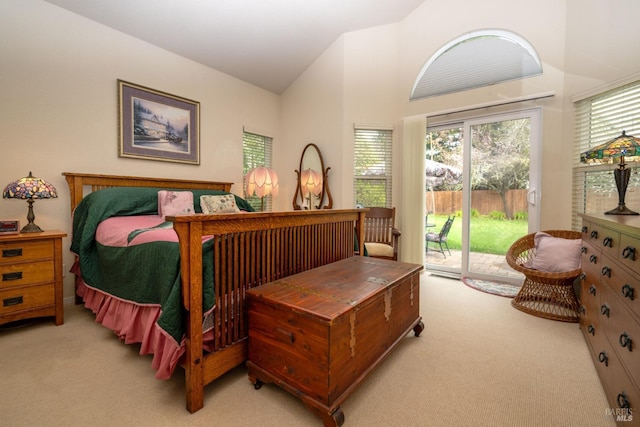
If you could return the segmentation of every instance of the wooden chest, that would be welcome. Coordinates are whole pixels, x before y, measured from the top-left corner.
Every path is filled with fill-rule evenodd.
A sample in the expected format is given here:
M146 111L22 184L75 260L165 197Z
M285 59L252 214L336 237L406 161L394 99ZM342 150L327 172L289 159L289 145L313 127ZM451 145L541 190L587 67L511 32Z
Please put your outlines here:
M259 388L262 382L273 382L303 400L305 405L324 420L325 425L340 425L345 421L340 405L355 388L401 341L413 329L417 337L424 327L419 314L419 272L423 267L419 265L366 257L352 257L254 288L248 292L249 324L249 338L248 361L249 379Z

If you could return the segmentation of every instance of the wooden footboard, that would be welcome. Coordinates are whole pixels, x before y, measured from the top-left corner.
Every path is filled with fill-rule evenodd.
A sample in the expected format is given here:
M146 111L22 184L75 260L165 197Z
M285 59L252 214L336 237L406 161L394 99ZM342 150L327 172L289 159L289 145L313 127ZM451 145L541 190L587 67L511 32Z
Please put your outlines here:
M186 378L187 408L192 413L203 407L203 386L245 361L247 356L247 310L245 296L247 289L284 277L353 256L355 250L363 251L362 247L356 249L354 242L363 242L363 228L364 210L328 210L218 215L201 215L167 218L172 221L180 239L183 302L189 314L186 337L186 352L183 365ZM214 312L214 352L204 354L202 348L202 236L214 236L213 264L216 305Z

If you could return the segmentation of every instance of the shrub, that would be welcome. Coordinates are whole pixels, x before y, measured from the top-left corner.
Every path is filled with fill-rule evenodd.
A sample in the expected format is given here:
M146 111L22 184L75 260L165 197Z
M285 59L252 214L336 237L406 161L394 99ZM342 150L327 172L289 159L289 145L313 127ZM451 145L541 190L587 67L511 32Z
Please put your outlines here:
M514 220L524 220L528 219L528 213L524 211L520 211L522 212L516 212L514 215Z
M496 220L504 220L506 219L506 215L504 212L500 211L493 211L488 214L489 219L490 218Z

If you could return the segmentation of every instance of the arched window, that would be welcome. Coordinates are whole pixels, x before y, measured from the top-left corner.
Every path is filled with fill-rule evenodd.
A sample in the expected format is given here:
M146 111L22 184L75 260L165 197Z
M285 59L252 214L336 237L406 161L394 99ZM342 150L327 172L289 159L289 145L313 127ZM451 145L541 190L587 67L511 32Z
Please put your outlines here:
M470 32L457 38L439 49L426 63L421 70L415 83L410 97L411 101L438 95L446 94L498 83L542 74L542 68L540 60L533 47L522 37L509 31L493 29Z

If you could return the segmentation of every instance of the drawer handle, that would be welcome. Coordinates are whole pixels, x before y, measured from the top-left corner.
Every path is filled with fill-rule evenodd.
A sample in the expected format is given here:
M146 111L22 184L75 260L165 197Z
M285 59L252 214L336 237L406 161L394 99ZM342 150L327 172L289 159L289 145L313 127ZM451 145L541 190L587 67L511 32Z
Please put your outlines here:
M608 357L604 351L601 351L598 356L598 360L602 363L604 363L608 368Z
M612 247L613 239L610 237L605 237L603 240L602 245L606 247Z
M593 325L589 325L587 329L589 334L592 334L590 335L595 336L595 327Z
M606 266L602 268L601 273L602 276L606 276L609 278L611 278L611 268L607 266Z
M23 296L16 296L18 297L7 298L3 300L3 307L13 306L22 304L23 302Z
M586 246L582 246L581 249L581 253L586 254L587 252L587 248Z
M623 392L622 392L617 395L617 402L619 407L621 408L628 409L630 408L630 404L625 393Z
M18 280L22 279L23 276L21 271L17 272L5 273L2 274L2 281L9 281Z
M635 296L635 289L628 284L626 284L622 287L621 292L624 297L628 298L633 301Z
M594 296L596 295L596 286L592 284L589 289L589 293Z
M597 264L597 256L592 254L589 259L590 262L595 264L596 262Z
M598 235L598 234L597 230L593 230L590 235L592 239L597 239Z
M622 252L622 254L623 258L633 260L631 261L635 261L635 248L630 246L627 246Z
M287 330L279 327L278 327L274 330L286 338L286 341L290 343L294 343L295 339L293 332Z
M624 333L620 335L619 340L620 345L624 348L627 347L630 353L632 350L632 340L626 332L624 332Z
M2 250L2 257L8 258L9 257L17 257L22 256L22 248L16 248L14 249L6 249Z
M583 226L582 229L582 233L587 233L588 229L588 228L587 226Z
M605 304L601 306L601 310L600 310L602 315L605 315L608 319L610 316L610 311L609 307Z
M584 306L580 306L578 310L580 314L586 314L586 308Z

